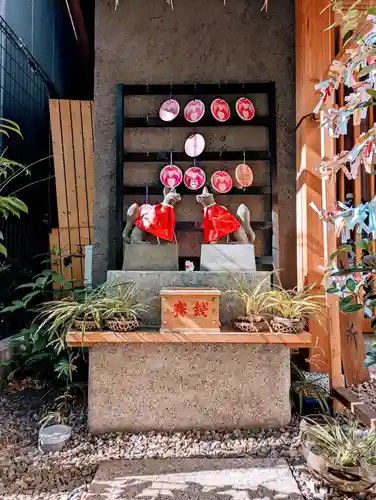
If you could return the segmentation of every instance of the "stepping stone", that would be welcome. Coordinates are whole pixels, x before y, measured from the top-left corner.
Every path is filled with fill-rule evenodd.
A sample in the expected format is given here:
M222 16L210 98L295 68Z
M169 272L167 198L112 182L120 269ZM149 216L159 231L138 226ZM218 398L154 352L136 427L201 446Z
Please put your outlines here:
M94 479L85 498L92 500L131 500L135 499L156 500L170 499L177 500L245 500L255 499L264 500L271 498L275 500L303 500L286 460L280 459L213 459L180 458L174 459L117 460L101 462Z

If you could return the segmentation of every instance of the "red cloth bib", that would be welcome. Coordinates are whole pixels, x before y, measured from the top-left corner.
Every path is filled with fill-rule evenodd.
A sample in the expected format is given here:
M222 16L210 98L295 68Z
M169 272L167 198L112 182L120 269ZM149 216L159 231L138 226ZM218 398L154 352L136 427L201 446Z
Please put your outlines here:
M206 207L204 211L204 243L210 243L224 237L240 228L241 225L238 219L227 210L218 204L213 204L213 205Z
M135 221L136 226L145 231L152 234L157 237L165 240L172 241L174 240L175 215L174 208L169 205L158 204L153 206L143 206L145 207L151 207L142 214L141 218Z

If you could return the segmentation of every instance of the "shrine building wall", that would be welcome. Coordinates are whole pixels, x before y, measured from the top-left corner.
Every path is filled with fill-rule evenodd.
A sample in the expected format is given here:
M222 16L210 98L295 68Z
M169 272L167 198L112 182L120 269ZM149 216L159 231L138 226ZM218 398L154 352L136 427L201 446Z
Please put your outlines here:
M264 0L227 0L226 7L221 0L175 0L173 12L163 0L121 0L118 9L114 11L109 0L96 0L95 41L96 74L95 81L95 189L93 279L97 282L104 281L107 269L111 266L109 257L115 253L114 243L109 236L115 223L115 177L116 173L115 152L115 84L149 84L275 81L277 96L277 150L279 213L279 255L283 281L286 286L294 286L296 281L295 166L295 45L294 4L292 0L269 0L269 12L259 12ZM202 129L209 150L232 149L264 149L268 143L268 129L221 126L220 130ZM133 130L125 137L125 146L134 151L157 151L182 150L188 128ZM261 195L245 197L237 195L228 198L217 196L216 200L233 210L243 201L249 206L253 220L261 221L270 219L271 208ZM124 177L127 185L144 185L157 180L160 164L126 165ZM125 99L125 113L134 116L156 113L161 99L135 97ZM201 222L201 210L192 195L183 197L183 201L177 208L177 219ZM179 235L180 250L183 255L199 255L200 239L195 233ZM261 184L269 178L268 162L250 162L254 172L256 184ZM262 255L266 244L264 231L256 231L256 255ZM124 197L125 210L133 201L144 202L144 197ZM267 104L256 97L256 110L262 113ZM220 165L212 165L205 168L208 177ZM162 201L162 195L148 198L151 203ZM237 164L229 164L225 166L231 174ZM184 169L190 165L178 163Z

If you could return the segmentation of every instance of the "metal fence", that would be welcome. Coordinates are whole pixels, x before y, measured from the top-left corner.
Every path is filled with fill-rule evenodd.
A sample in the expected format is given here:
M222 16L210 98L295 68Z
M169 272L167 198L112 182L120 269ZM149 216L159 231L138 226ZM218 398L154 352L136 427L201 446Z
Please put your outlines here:
M12 217L5 219L0 216L0 230L3 234L8 253L8 269L0 272L0 305L18 298L15 289L17 285L31 278L40 271L42 255L47 253L49 246L48 237L50 229L56 222L55 193L50 135L49 108L48 104L49 98L56 98L58 95L53 83L23 43L0 16L0 116L13 120L20 125L24 140L14 134L9 139L1 135L0 149L6 157L26 165L33 164L30 176L21 175L8 186L8 190L1 195L14 193L28 205L30 215L24 215L19 219ZM0 339L18 331L25 322L25 317L21 314L0 317Z

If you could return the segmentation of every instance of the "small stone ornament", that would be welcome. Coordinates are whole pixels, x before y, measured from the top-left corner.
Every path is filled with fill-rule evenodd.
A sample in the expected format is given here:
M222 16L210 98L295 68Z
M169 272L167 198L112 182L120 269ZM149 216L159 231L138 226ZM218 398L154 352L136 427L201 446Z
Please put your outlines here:
M166 122L170 122L174 120L178 115L180 111L180 104L174 99L169 99L162 103L159 111L159 115L162 121Z
M211 179L211 184L212 186L218 193L223 194L228 193L231 189L233 185L232 179L231 177L227 172L223 171L217 171L212 174Z
M164 167L160 173L160 178L161 182L165 187L170 188L175 188L180 185L183 179L183 174L180 168L175 165L171 164Z
M243 98L238 99L236 103L236 111L238 115L241 119L245 121L249 121L253 119L255 115L255 108L251 100L245 97L241 97Z
M205 113L205 106L204 104L201 100L195 99L189 102L186 106L184 110L184 115L186 120L190 123L196 123L201 120Z
M221 122L225 122L230 118L231 114L230 107L228 103L224 100L219 98L217 98L212 102L211 107L211 112L213 116L217 121Z

